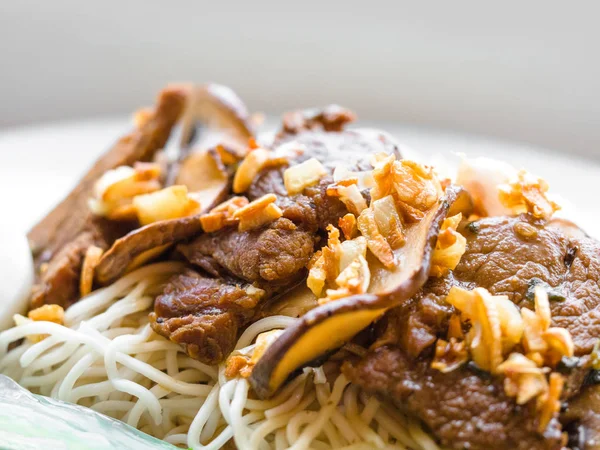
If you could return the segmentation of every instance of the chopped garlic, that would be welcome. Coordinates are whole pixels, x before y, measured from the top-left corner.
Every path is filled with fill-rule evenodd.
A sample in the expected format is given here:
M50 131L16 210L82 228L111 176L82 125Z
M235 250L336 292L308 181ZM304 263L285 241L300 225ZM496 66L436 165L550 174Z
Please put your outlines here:
M452 217L446 218L442 224L432 255L432 260L431 264L430 275L439 277L445 275L448 271L455 269L466 250L466 238L456 231L457 228L462 218L462 214L460 213Z
M265 166L272 154L269 150L262 148L256 148L248 153L244 159L240 164L235 174L233 181L233 189L234 193L241 193L247 191L258 174Z
M514 214L528 212L536 218L549 220L555 212L559 210L561 206L550 200L547 194L548 184L543 179L536 177L524 170L520 170L517 175L506 183L498 186L499 192L499 198L502 204L512 210Z
M174 219L188 216L199 213L201 205L189 194L186 186L180 185L176 185L152 193L136 196L133 200L133 206L135 207L139 221L143 225L165 220Z
M233 218L239 220L238 228L240 232L258 228L283 216L283 212L275 203L277 198L275 194L267 194L236 210L233 214Z
M289 195L294 195L302 192L307 187L313 186L319 182L321 178L327 174L327 172L323 165L315 158L312 158L299 164L292 166L285 170L284 175L284 185Z
M132 204L133 198L138 195L145 194L157 191L161 188L160 178L161 174L160 165L155 163L136 163L134 167L122 166L107 171L96 181L93 191L95 196L88 201L89 208L94 214L106 217L113 220L132 220L136 218L136 211Z

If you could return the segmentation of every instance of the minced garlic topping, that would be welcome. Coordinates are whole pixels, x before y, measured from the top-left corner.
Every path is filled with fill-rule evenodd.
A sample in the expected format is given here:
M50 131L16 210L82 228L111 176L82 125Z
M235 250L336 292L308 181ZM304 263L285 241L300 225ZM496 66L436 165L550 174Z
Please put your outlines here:
M551 371L563 357L573 357L574 347L570 333L565 328L551 327L551 316L548 296L545 290L538 286L535 290L535 301L534 310L524 308L520 309L505 296L493 296L485 289L479 288L469 291L456 287L451 288L446 300L460 312L462 322L471 327L464 339L471 358L481 368L494 374L505 375L504 386L506 395L516 398L517 404L524 404L535 399L539 417L539 431L543 431L559 409L560 405L559 401L564 381L561 375ZM447 341L440 339L436 347L436 355L431 367L444 371L454 370L467 360L462 360L454 355L455 365L441 364L450 352L460 353L459 340L454 336Z

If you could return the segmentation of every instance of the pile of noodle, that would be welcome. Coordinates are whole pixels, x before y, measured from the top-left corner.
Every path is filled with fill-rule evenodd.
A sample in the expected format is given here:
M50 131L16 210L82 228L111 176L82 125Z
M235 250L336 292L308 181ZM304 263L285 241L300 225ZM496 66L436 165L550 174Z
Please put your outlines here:
M395 409L362 392L341 374L330 385L321 368L307 369L270 400L259 400L253 397L248 381L242 378L226 379L223 366L208 366L188 357L180 346L154 333L149 326L148 315L156 295L169 276L182 269L180 263L166 262L151 265L134 271L108 287L97 290L65 311L65 326L48 322L26 322L0 333L0 373L7 375L32 392L85 406L122 421L142 431L180 447L198 449L219 449L227 444L242 449L363 449L380 448L433 450L439 448L417 423L407 418ZM284 316L274 316L260 320L247 329L239 339L237 349L243 350L251 345L258 334L265 331L284 328L297 319ZM25 339L22 344L10 350L8 345L27 335L49 335L35 344Z

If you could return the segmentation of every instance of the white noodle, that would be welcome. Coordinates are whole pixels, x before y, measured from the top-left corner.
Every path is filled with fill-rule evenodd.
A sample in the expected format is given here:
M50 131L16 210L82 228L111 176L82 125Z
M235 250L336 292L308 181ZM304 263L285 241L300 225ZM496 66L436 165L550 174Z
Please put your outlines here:
M210 450L218 450L232 439L240 450L324 449L341 448L349 450L378 448L428 450L440 450L434 442L415 421L408 419L397 410L362 392L341 375L330 385L322 368L306 369L269 400L255 399L246 378L227 380L224 366L209 366L189 357L180 346L154 333L149 325L148 312L152 306L154 295L171 275L182 270L182 263L166 262L143 267L125 276L110 286L95 291L65 311L65 326L47 322L28 322L0 333L0 373L7 375L34 392L79 404L128 423L141 430L180 447ZM285 316L273 316L259 320L244 331L235 349L247 351L259 333L291 326L297 319ZM30 335L50 335L36 344L26 341L9 351L9 344Z

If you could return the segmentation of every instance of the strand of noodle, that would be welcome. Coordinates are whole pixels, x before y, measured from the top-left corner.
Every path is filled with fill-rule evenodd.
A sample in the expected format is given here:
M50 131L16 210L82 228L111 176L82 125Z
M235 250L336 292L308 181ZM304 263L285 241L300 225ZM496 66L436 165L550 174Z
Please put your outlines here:
M148 283L146 281L142 281L124 298L114 303L104 312L96 316L91 318L87 321L90 327L103 331L107 329L112 325L120 325L124 317L138 312L147 310L153 303L153 299L147 296L139 297L142 294Z
M104 396L108 395L114 397L110 399L116 400L115 393L115 388L110 379L96 383L90 383L73 389L71 396L71 401L76 403L82 398L100 395ZM120 369L120 376L124 378L130 378L132 382L140 375L127 367ZM149 359L150 355L148 354L144 354L137 357L140 362L144 363ZM108 378L108 374L104 366L104 378Z
M423 450L440 450L437 444L424 431L420 425L413 421L410 422L408 429L409 433Z
M157 399L150 391L139 384L126 379L120 378L117 367L117 348L122 341L139 341L147 338L146 332L137 336L133 335L120 336L114 339L108 346L104 354L104 360L108 377L115 389L136 396L145 406L152 418L155 424L160 424L162 420L161 407ZM128 420L127 423L132 426L136 426ZM135 366L140 367L140 364L135 364Z
M61 343L60 339L53 336L48 336L43 340L33 345L24 353L20 359L20 364L24 367L28 366L32 370L37 370L49 366L60 363L67 359L79 345L77 342L71 342Z
M343 403L346 411L346 415L354 415L354 416L358 415L358 411L357 396L358 387L354 385L350 385L345 391L343 397Z
M237 350L248 346L251 344L258 334L275 329L279 329L286 328L295 323L298 319L285 316L270 316L257 321L248 327L242 334L239 339L235 348Z
M289 444L285 436L285 431L283 430L278 430L275 434L275 449L278 450L284 450L288 448Z
M256 410L264 410L275 407L282 402L292 394L295 390L299 384L303 383L306 378L307 374L302 374L294 379L285 386L283 388L280 393L270 400L257 400L249 399L246 404L247 409Z
M255 449L260 448L261 444L265 442L265 438L272 433L278 429L284 427L289 421L297 412L290 412L262 422L259 426L255 428L250 438L250 447L248 448Z
M138 422L145 409L144 403L138 400L135 405L131 410L126 420L128 424L129 423L134 424ZM155 398L159 399L171 393L172 391L164 387L159 384L157 384L150 389L150 391L155 397ZM174 378L174 379L186 382L192 382L194 379L194 369L190 369L178 373Z
M177 348L173 349L167 350L166 355L166 365L167 375L174 377L179 371L178 360L177 355L179 350L180 349Z
M402 427L398 427L396 422L392 419L381 409L375 414L375 420L383 427L387 430L389 434L393 436L398 442L409 448L418 448L418 445L406 430L405 431Z
M137 332L137 328L131 327L119 327L115 328L111 328L107 330L101 332L102 335L107 338L112 340L113 339L118 336L128 334L133 334Z
M341 432L341 436L349 443L356 442L360 440L359 436L355 432L345 416L341 413L339 408L335 408L330 419ZM322 408L327 403L330 393L328 384L320 384L315 387L318 401Z
M32 334L49 334L54 335L62 341L77 341L83 344L89 345L93 350L102 353L103 345L95 338L85 334L80 331L71 329L61 325L52 322L40 321L23 324L18 327L12 328L5 331L0 334L0 356L4 356L9 343Z
M234 393L234 390L236 386L236 380L231 380L222 386L219 393L219 406L222 414L227 423L231 423L229 407L229 404Z
M298 439L300 435L300 430L305 424L309 423L314 420L318 417L318 412L305 410L299 412L292 417L288 422L286 429L286 436L289 443L295 443Z
M217 383L212 389L205 402L199 410L191 424L188 432L187 443L188 447L193 449L218 450L234 435L230 426L229 426L222 430L218 436L214 437L208 445L203 445L200 441L200 435L203 427L212 413L217 407L219 399L219 386Z
M191 358L183 353L178 353L178 363L180 368L194 368L210 377L211 380L216 380L218 376L218 370L215 368L207 365Z
M202 396L206 397L210 391L210 387L202 385L196 385L179 381L158 370L146 363L142 363L137 359L129 355L124 354L116 350L121 345L134 344L146 339L152 332L151 328L147 325L143 333L137 336L133 335L119 336L109 343L106 349L105 356L105 364L108 368L110 366L114 375L117 362L136 371L156 383L161 385L170 390L181 394Z
M379 448L384 448L385 444L381 437L376 434L371 428L360 419L360 416L353 414L347 414L348 420L353 428L358 431L363 440L369 443L373 446Z
M153 352L172 351L178 352L180 348L176 343L165 340L155 340L138 343L129 343L121 344L118 351L125 354L137 354ZM133 335L124 335L122 336L118 336L118 338L125 336L135 336ZM152 329L148 326L147 326L150 330Z
M357 431L364 441L369 442L377 448L383 448L385 444L382 440L368 425L368 423L363 422L358 412L358 386L354 385L350 385L346 390L344 394L344 405L346 409L346 416L353 429Z
M184 264L176 262L162 262L146 266L136 270L126 275L108 287L97 290L67 309L65 313L65 325L70 326L82 317L89 317L93 316L107 304L137 282L145 278L151 278L158 275L177 272L184 268Z
M341 413L339 409L335 409L332 414L330 421L340 430L342 438L349 443L356 442L360 440L359 436L357 435L345 416Z
M342 439L340 437L335 427L331 421L328 421L324 426L324 432L332 448L336 449L343 447Z
M292 393L290 397L284 402L275 407L268 409L264 413L267 418L271 418L284 413L288 412L294 408L300 401L304 395L305 389L305 383L306 377L301 381L303 381Z
M246 429L242 421L242 416L249 389L249 384L246 379L239 379L237 382L230 407L230 424L234 432L234 440L238 447L247 444L247 438Z
M218 427L223 418L220 413L214 412L216 413L211 414L205 424L203 428L199 438L200 442L207 442L215 434Z
M261 444L269 434L286 425L289 421L292 418L301 411L307 408L312 403L313 403L316 397L314 392L310 392L308 396L290 412L265 420L255 428L250 438L250 449L259 448Z
M389 443L389 434L387 430L378 423L377 426L377 432L386 443Z
M185 433L165 435L164 439L165 441L173 445L186 445L188 437L186 433L184 432Z
M342 373L336 380L330 397L326 406L319 411L317 418L314 422L307 426L299 437L290 448L290 450L297 450L306 448L318 435L321 431L324 423L329 419L333 411L341 400L345 387L348 385L349 381Z
M87 353L87 349L85 347L81 347L64 363L54 371L43 375L38 375L26 376L17 381L20 385L26 388L37 386L39 387L50 384L54 384L63 379L71 368L75 365L77 361Z
M76 382L84 372L99 356L99 355L91 353L86 355L77 362L70 370L60 384L57 394L58 399L65 401L70 401L70 395Z
M373 396L368 397L363 410L360 415L362 420L369 425L371 423L376 413L380 406L380 402Z
M178 435L182 436L186 436L189 425L180 425L171 429L165 436L166 439L170 436ZM185 440L184 442L181 442L181 444L185 444ZM182 433L184 434L179 434Z
M16 367L21 368L20 364L15 364L19 360L22 355L31 345L30 343L25 343L20 346L11 350L7 355L0 359L0 370L3 374L7 370L11 369L12 367Z

